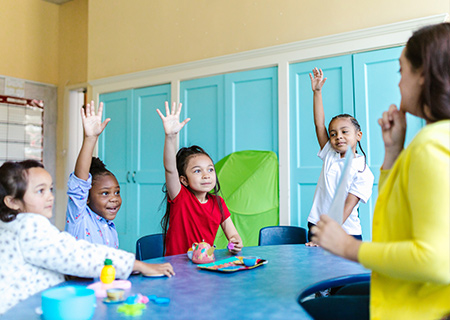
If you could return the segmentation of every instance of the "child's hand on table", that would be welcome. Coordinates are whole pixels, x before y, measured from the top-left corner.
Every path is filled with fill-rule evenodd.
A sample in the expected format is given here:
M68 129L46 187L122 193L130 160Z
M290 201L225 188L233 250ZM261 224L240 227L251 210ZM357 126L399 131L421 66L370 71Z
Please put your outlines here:
M240 237L233 236L229 239L229 243L227 247L230 253L235 254L236 254L242 251L243 245L242 241Z
M154 275L163 274L168 277L175 275L175 273L171 264L169 263L155 264L151 264L136 260L134 264L133 272L134 271L138 271L145 275Z

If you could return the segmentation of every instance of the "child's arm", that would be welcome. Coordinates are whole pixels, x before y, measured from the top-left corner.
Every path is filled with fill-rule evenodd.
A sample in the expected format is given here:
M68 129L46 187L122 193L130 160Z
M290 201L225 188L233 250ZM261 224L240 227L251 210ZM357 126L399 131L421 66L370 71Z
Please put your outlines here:
M169 199L173 200L178 194L181 188L181 184L179 179L176 162L177 136L179 132L190 119L189 117L182 122L179 121L182 106L181 102L177 110L175 102L172 106L172 111L170 111L168 102L165 101L166 116L165 117L158 108L157 111L162 121L165 133L164 153L163 158L165 170L166 185Z
M133 268L133 271L138 271L145 275L152 275L163 274L167 276L168 277L175 275L175 273L171 264L169 263L155 264L151 264L147 263L137 260L135 260Z
M323 73L321 69L313 68L313 76L310 72L311 85L313 92L313 108L315 128L318 141L321 149L325 146L329 139L327 131L325 124L325 118L322 98L322 94L321 90L327 78L323 78Z
M343 220L342 224L345 223L345 222L350 215L353 209L358 203L360 200L360 198L350 193L349 193L346 200L344 205Z
M230 248L229 251L234 254L236 254L240 252L243 247L242 239L237 231L231 218L232 217L228 217L221 225L223 231L229 242L233 244Z
M81 109L81 113L84 135L83 143L75 166L75 176L83 180L87 180L89 177L89 172L92 160L92 156L94 148L99 136L103 131L110 120L109 118L102 122L103 103L101 102L99 106L97 116L95 113L95 108L94 101L91 101L91 104L87 104L86 107Z

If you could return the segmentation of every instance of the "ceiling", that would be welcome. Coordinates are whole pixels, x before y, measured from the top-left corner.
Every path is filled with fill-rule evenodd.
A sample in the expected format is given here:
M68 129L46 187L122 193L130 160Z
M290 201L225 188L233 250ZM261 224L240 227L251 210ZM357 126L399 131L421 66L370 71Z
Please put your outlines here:
M42 0L44 1L56 4L62 4L73 0Z

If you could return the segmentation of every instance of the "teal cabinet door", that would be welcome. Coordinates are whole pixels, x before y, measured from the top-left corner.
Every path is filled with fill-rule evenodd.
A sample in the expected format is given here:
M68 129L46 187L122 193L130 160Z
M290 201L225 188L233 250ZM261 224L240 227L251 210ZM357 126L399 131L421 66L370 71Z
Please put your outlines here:
M227 74L225 76L225 127L226 134L225 145L225 154L227 155L233 152L245 150L255 150L272 151L278 154L278 92L277 67Z
M307 227L307 219L310 211L317 182L323 162L316 156L320 149L315 132L313 113L313 93L311 89L311 82L309 76L313 68L317 67L322 69L327 80L323 89L323 99L325 114L325 124L327 128L332 116L343 113L353 114L353 89L352 60L351 56L342 56L293 64L290 67L290 154L290 171L291 225Z
M99 158L106 164L107 169L111 171L116 177L119 183L121 189L122 205L114 221L119 238L119 244L120 248L130 250L129 238L133 237L134 213L136 210L133 194L132 186L129 182L131 178L130 166L131 160L131 156L130 147L132 143L131 129L133 125L132 120L132 100L133 94L132 90L123 91L105 94L100 95L100 99L104 104L104 110L103 115L104 119L111 118L111 120L99 138L98 147Z
M264 150L273 151L278 154L278 93L277 68L267 68L254 70L185 81L181 82L180 88L181 92L181 101L183 105L183 113L182 118L190 117L192 119L180 134L180 146L198 145L204 148L216 162L232 152L244 150Z
M99 156L116 176L121 187L122 206L114 222L118 231L120 248L131 252L135 252L136 240L142 236L161 232L160 221L165 211L165 205L161 206L164 195L161 188L165 182L163 162L164 131L156 109L160 108L164 113L164 101L170 101L170 84L111 93L101 95L99 100L104 102L104 118L112 118L99 141Z
M169 84L134 90L134 104L133 102L134 116L133 137L132 164L134 177L136 204L136 226L134 242L142 236L162 232L160 222L166 208L165 203L161 204L164 197L162 190L165 180L163 161L163 152L165 135L161 120L155 109L159 108L165 115L164 105L165 101L170 101L170 94L171 86Z
M180 147L188 147L192 145L197 145L203 148L211 157L215 163L224 156L224 144L223 137L225 136L224 127L225 112L224 109L224 75L216 76L180 82L180 101L183 105L182 114L181 119L191 118L191 120L180 133Z
M373 212L378 192L378 184L380 168L384 159L384 145L378 120L391 104L395 104L399 107L401 98L398 86L400 78L398 61L403 47L392 48L356 54L353 57L354 76L355 116L360 123L363 134L361 144L367 155L367 162L371 170L375 177L372 197L367 204L361 204L359 211L364 240L370 240L371 236ZM417 117L407 114L407 129L406 144L408 144L414 136L425 124L423 120Z

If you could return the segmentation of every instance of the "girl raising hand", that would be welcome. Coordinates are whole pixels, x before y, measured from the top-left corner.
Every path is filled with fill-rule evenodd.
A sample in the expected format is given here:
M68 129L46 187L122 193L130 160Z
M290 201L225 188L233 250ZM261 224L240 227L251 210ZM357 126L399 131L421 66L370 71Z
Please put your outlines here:
M231 245L230 253L239 253L242 248L242 241L231 219L230 214L223 199L218 194L220 187L216 174L213 161L207 153L199 146L193 146L176 151L178 132L190 121L189 117L180 123L181 103L177 108L174 102L171 112L167 101L165 105L166 117L158 108L157 111L163 123L165 133L164 160L167 194L167 210L161 222L166 237L165 244L165 256L185 253L196 242L204 241L212 245L220 225Z

